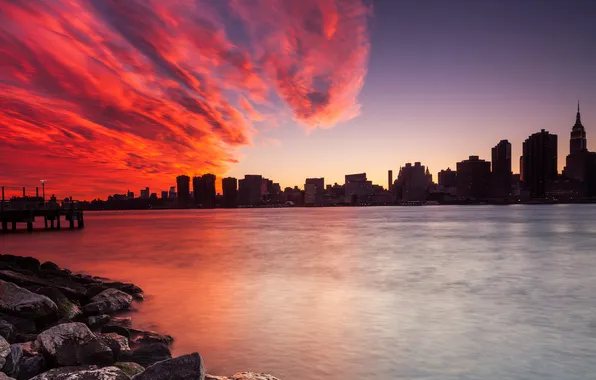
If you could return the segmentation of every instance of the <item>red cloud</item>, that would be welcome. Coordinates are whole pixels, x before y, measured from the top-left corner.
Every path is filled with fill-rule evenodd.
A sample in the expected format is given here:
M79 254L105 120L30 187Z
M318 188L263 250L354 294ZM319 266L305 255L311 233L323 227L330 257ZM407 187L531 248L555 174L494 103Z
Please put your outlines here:
M0 0L0 159L3 165L0 183L14 189L23 185L36 186L42 178L48 180L48 189L60 196L91 197L148 186L165 190L179 173L225 173L230 163L236 162L236 148L250 143L255 132L252 122L265 120L250 102L276 113L275 108L285 104L308 129L331 126L358 114L357 96L364 81L369 47L366 20L370 10L359 0L286 1L282 0L234 0L230 2L193 1L101 0L21 1Z

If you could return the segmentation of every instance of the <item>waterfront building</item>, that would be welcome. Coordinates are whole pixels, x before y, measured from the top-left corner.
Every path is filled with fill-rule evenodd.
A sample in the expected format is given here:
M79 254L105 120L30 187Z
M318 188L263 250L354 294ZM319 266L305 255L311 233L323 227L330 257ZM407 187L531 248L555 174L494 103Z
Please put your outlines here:
M237 178L229 177L227 178L223 178L222 180L223 202L223 206L227 208L232 208L237 206L238 200L238 192L237 188L238 184Z
M392 191L393 181L393 172L392 170L388 170L388 184L387 189L388 191Z
M420 202L425 201L428 195L430 185L432 184L432 177L427 169L419 162L415 162L414 165L407 163L402 167L400 169L395 184L396 199L400 202Z
M149 187L144 188L146 189L141 189L140 192L140 198L143 199L149 199L150 194L150 190Z
M366 203L372 193L372 182L367 180L366 173L355 174L345 175L345 182L344 189L345 191L344 202L349 204Z
M508 140L501 140L496 146L492 148L492 161L490 189L491 197L501 199L506 199L511 196L512 184L511 155L511 145Z
M168 199L168 191L161 191L161 199Z
M543 130L528 137L523 144L523 178L524 188L529 191L530 198L545 198L547 185L557 179L558 170L557 169L557 135L548 133L548 131Z
M181 175L176 178L178 200L181 205L187 205L189 201L190 191L190 177L186 175Z
M453 188L457 187L457 172L448 168L445 170L441 170L438 174L438 184L442 186L444 188Z
M238 192L239 196L239 205L245 205L256 206L261 205L262 201L262 187L263 177L260 175L245 175L244 179L239 180Z
M169 192L169 199L176 199L177 194L176 193L176 188L175 186L171 186Z
M464 160L457 163L457 198L462 199L480 200L489 198L490 178L490 162L481 159L477 156L470 156L468 160Z
M209 173L203 175L201 180L202 184L202 202L201 204L203 208L214 208L216 205L216 175Z
M309 205L311 206L316 204L316 193L317 187L315 184L311 183L306 183L305 186L305 190L304 201L305 205Z
M570 136L570 151L566 158L566 164L563 170L564 179L558 182L568 180L572 181L573 185L567 184L567 187L575 187L574 191L570 191L577 196L596 196L596 153L588 151L587 144L586 132L581 120L580 108L578 102L578 106L575 123L572 128Z
M316 204L318 205L323 204L324 196L325 191L324 178L307 178L305 182L305 203L308 204L307 198L309 197L307 187L306 185L311 185L315 186L310 188L314 191L312 202L312 204Z

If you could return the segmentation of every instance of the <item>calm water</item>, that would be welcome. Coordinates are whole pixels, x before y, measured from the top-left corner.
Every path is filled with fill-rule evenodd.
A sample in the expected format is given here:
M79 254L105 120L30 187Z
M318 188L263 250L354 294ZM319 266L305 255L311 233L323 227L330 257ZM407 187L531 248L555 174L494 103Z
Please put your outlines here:
M146 290L147 300L137 306L136 325L172 334L176 339L174 354L198 351L204 356L210 373L227 374L240 370L267 371L287 380L349 379L596 379L596 206L564 205L556 206L279 209L248 210L121 212L87 213L85 230L12 235L0 237L0 252L33 255L75 270L134 282Z

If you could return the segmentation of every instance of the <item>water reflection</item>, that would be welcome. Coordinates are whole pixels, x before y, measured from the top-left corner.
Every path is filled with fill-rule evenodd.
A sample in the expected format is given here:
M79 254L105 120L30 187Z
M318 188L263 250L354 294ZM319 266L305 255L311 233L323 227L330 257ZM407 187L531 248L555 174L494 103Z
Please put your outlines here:
M141 326L175 335L174 353L201 351L210 371L226 374L239 370L270 371L287 380L379 378L384 379L586 379L596 373L596 308L595 208L591 206L507 207L468 207L362 208L174 211L88 213L84 231L2 236L2 252L33 255L76 270L133 282L146 289L147 301L139 305L134 321Z

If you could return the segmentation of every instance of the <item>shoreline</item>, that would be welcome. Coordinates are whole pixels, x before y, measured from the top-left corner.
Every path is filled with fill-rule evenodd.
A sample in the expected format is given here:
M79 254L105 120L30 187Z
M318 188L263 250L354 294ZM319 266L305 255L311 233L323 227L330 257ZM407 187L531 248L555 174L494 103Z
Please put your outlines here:
M170 349L174 340L171 336L149 331L134 329L133 317L121 315L130 311L131 304L145 300L143 290L131 283L116 282L87 274L75 274L49 261L42 263L35 258L0 254L0 380L158 380L162 379L199 380L280 380L272 375L247 372L240 372L228 377L205 374L203 357L195 352L173 358Z

